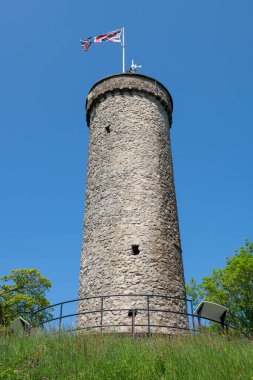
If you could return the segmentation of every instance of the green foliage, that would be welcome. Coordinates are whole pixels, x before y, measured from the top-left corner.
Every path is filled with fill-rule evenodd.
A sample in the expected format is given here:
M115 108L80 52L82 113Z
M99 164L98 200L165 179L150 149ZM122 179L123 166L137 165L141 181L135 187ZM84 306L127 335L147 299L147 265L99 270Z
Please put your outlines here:
M39 334L28 338L23 336L0 338L0 370L5 374L0 379L9 380L40 380L44 377L53 380L142 380L203 380L218 380L231 379L252 380L253 372L253 346L252 341L240 338L229 340L216 336L201 335L195 336L167 337L161 336L139 337L134 340L127 336L108 334L98 335L68 334L63 332L60 336L49 334L45 335Z
M240 318L242 321L241 326L247 324L251 332L253 332L253 243L246 240L245 245L236 250L233 256L226 258L226 267L213 270L210 276L204 276L201 283L199 285L192 277L186 287L187 293L192 299L195 306L202 300L218 303L227 307L228 307L230 312ZM236 320L230 320L234 324L241 324Z
M7 325L18 316L22 316L24 319L28 320L34 324L42 322L52 315L47 311L43 311L34 315L31 320L31 314L38 309L46 307L50 305L50 303L45 296L46 292L51 286L51 282L45 277L40 274L40 271L34 268L30 268L28 269L14 269L7 275L0 277L0 302L2 314L1 319L3 324Z

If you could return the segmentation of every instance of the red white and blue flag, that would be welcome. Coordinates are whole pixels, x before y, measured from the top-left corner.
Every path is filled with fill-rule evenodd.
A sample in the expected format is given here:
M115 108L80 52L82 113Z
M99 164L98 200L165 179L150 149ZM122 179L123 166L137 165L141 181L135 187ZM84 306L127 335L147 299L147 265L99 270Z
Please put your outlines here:
M121 29L117 29L117 30L104 34L102 34L98 36L94 37L94 41L95 43L108 41L115 42L121 42L121 34L122 30Z
M104 42L106 41L117 42L121 42L121 37L122 29L118 29L111 32L92 37L86 38L82 38L80 41L82 46L82 50L87 51L90 46L93 42L96 43Z
M92 43L90 38L84 38L80 39L80 40L82 47L82 49L85 51L87 51L91 44Z

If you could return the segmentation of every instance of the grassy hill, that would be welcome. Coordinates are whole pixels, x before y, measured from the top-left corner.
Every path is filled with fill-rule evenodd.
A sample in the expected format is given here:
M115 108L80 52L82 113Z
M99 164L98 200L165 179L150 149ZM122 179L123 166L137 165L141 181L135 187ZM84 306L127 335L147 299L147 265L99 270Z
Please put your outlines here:
M110 334L98 335L74 335L64 334L60 336L52 335L39 335L28 337L0 337L0 380L39 380L43 379L56 380L91 380L111 380L115 379L120 380L152 380L156 379L205 380L229 380L234 379L253 380L253 342L245 339L240 338L229 340L225 337L205 335L177 337L139 337L134 340L130 337Z

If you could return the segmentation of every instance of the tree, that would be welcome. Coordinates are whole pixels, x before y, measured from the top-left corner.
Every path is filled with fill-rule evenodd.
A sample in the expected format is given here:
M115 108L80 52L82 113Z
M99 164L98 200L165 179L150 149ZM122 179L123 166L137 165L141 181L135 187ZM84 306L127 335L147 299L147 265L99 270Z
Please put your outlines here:
M0 277L0 324L8 325L11 321L20 316L34 324L41 323L51 317L51 313L47 310L42 311L33 315L35 311L41 308L48 307L50 303L45 296L46 292L51 286L50 280L40 274L40 270L33 268L28 269L14 269L7 275Z
M242 322L240 322L233 320L233 324L247 325L251 333L253 333L253 243L246 240L245 245L236 250L233 256L226 258L226 266L223 268L213 269L211 275L202 277L202 283L198 284L192 277L186 286L187 294L191 297L195 307L202 300L218 303L227 307L231 313L240 318Z

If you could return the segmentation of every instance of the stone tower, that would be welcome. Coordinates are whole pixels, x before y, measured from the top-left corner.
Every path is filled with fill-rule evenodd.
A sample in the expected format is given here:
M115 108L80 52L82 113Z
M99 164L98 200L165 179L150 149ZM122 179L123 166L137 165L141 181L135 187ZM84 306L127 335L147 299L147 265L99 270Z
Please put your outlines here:
M115 311L103 311L103 325L130 324L127 310L133 307L138 309L136 325L146 325L148 317L151 325L172 326L168 327L152 327L150 332L175 332L177 327L188 328L187 315L151 311L147 317L147 301L146 294L153 295L148 301L150 310L159 309L186 312L186 301L173 298L161 298L155 295L162 295L185 298L184 280L172 162L170 140L170 132L173 104L170 93L161 83L145 75L133 73L112 75L95 83L88 95L86 104L87 122L90 133L86 194L85 217L79 287L79 298L95 296L126 295L122 297L105 297L102 301L105 310L111 309ZM98 326L101 321L101 313L86 313L92 310L100 310L101 298L79 301L78 310L80 314L78 318L78 327ZM129 331L129 327L123 326L110 329L118 331ZM148 331L146 326L137 326L136 330L140 332ZM103 327L107 332L110 327ZM140 296L126 296L133 294Z

